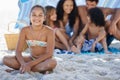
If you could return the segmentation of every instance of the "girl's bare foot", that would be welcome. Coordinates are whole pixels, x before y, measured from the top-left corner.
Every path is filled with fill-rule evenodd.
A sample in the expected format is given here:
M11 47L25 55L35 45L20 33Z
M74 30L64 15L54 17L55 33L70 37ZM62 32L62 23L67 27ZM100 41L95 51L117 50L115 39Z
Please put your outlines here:
M72 45L71 51L72 51L77 54L80 54L80 51L77 47L73 46Z
M104 52L107 54L112 54L112 52L106 51Z

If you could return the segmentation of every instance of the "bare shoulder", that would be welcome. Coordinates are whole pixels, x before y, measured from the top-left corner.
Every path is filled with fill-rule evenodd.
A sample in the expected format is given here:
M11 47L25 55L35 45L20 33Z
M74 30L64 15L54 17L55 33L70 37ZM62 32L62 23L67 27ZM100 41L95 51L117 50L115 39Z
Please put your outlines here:
M25 26L27 27L23 27L21 30L21 32L27 32L29 30L30 26Z
M50 27L51 26L44 25L45 30L50 31L54 30Z
M50 26L44 25L46 31L48 35L51 34L55 33L54 32L52 28Z

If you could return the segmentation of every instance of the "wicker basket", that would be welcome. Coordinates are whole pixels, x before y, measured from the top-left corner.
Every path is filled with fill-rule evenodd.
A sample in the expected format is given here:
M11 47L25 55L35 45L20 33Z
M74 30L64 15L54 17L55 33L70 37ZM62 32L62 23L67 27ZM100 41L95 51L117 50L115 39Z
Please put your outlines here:
M4 34L4 35L6 42L8 50L15 50L16 48L19 36L19 33L17 33L10 31L10 27L11 29L10 24L15 23L16 23L16 21L13 21L9 23L8 26L8 31L9 33ZM23 49L24 51L27 47L26 43L25 46L24 45ZM20 20L19 22L17 21L17 23L20 23Z

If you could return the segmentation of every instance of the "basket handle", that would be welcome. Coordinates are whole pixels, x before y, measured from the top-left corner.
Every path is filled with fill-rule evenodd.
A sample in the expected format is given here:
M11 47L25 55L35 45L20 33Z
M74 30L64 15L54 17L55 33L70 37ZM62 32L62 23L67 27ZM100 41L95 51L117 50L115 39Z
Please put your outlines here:
M8 28L7 29L10 33L10 24L15 23L21 23L26 25L28 24L24 21L12 21L8 23Z

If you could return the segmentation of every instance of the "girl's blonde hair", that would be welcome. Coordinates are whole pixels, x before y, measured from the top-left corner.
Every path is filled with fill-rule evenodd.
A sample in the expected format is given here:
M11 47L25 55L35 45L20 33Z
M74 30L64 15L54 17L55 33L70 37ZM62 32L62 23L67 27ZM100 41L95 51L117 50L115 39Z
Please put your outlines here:
M46 15L46 22L44 22L48 25L50 25L50 18L53 13L54 9L55 10L57 9L52 6L47 6L45 7Z

